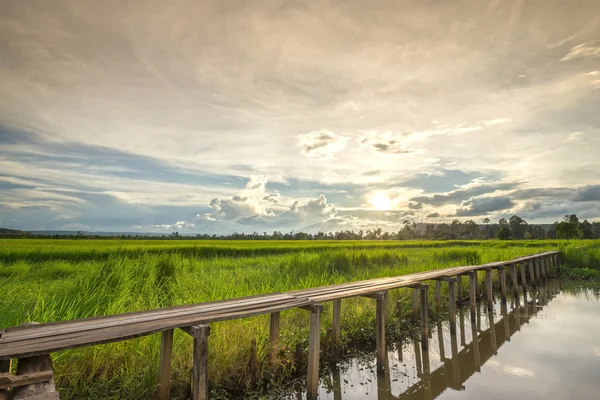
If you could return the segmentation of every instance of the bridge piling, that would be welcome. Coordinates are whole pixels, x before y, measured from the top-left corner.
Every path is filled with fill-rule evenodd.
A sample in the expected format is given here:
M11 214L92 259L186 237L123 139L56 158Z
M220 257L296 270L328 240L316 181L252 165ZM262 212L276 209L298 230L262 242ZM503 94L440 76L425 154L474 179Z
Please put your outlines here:
M486 271L486 283L487 305L489 310L493 309L493 298L492 277L492 272L491 268L487 268Z
M506 276L506 271L504 266L502 266L498 269L499 273L499 276L501 288L502 303L506 305L507 299Z
M341 298L333 301L332 325L332 339L334 345L339 346L341 342Z
M450 325L450 329L451 333L456 333L456 310L455 287L455 279L452 278L448 280L449 302Z
M173 346L173 337L174 331L171 329L161 332L161 339L160 356L159 367L159 373L158 400L168 400L169 397L171 374L172 352Z
M421 285L420 289L421 311L421 346L425 352L428 348L429 331L428 310L428 285Z

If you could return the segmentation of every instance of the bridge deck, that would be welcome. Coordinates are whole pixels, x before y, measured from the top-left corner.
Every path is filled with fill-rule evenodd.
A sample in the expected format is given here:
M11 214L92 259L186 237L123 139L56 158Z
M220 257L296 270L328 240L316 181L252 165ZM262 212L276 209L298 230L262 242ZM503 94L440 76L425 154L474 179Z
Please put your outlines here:
M558 253L552 251L506 261L501 261L481 265L455 267L393 277L375 279L281 293L276 293L219 301L173 307L114 315L26 326L12 327L0 332L0 360L34 356L72 348L124 340L172 329L207 323L273 313L285 310L312 305L322 302L370 294L391 289L419 285L422 281L446 278L474 271L514 264Z

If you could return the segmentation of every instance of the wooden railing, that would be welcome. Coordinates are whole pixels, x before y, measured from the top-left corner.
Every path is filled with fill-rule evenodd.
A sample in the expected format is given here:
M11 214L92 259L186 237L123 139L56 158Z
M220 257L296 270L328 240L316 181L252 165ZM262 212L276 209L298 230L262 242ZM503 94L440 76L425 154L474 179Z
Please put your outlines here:
M436 281L436 303L441 303L441 282L448 282L450 321L451 332L456 332L456 305L455 286L458 282L458 302L463 300L462 276L469 276L471 314L474 319L479 283L477 272L484 271L488 308L493 306L491 270L498 269L502 299L506 301L506 270L509 270L513 290L518 294L519 286L525 291L528 283L534 285L547 278L553 269L559 265L559 251L550 251L506 261L494 262L476 266L463 266L392 277L360 281L328 286L219 301L68 321L12 327L0 331L0 360L19 359L17 375L10 374L10 368L3 364L5 371L0 370L0 400L7 397L7 389L12 388L13 399L59 399L54 386L50 353L62 350L125 340L162 332L159 371L158 400L166 400L169 396L173 334L173 329L182 329L193 337L193 400L208 399L208 339L210 332L209 324L220 321L270 314L270 343L272 350L278 346L280 311L301 307L310 312L307 391L309 399L317 398L320 343L320 326L323 302L333 301L332 338L335 345L340 343L341 299L360 296L376 299L376 340L378 367L383 365L385 357L385 322L387 306L387 292L392 289L413 288L413 312L420 310L422 338L421 347L428 348L428 287L423 281ZM519 285L516 267L519 263L521 276Z

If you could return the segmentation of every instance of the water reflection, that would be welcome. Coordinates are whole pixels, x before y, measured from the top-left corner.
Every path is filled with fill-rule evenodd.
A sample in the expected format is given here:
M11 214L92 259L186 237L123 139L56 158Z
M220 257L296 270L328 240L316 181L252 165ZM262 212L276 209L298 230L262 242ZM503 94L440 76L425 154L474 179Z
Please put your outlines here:
M454 391L465 391L466 398L482 396L487 387L497 387L497 381L504 381L502 390L513 386L520 387L526 383L508 381L512 379L536 376L536 369L546 369L552 367L535 360L541 356L533 351L545 340L547 346L555 346L549 338L564 329L579 329L575 326L557 326L551 315L565 315L565 307L573 307L573 303L592 300L595 313L599 313L598 291L561 292L560 282L550 281L544 286L529 289L521 294L509 298L507 303L497 302L492 311L478 305L478 314L472 319L468 309L461 310L459 314L460 328L456 334L451 334L448 323L438 323L433 329L428 350L422 350L419 339L399 346L393 351L388 353L387 361L380 372L376 372L375 360L362 361L354 360L342 369L334 368L331 377L333 384L320 390L320 398L337 400L364 399L433 399L446 396ZM533 367L520 366L521 359L507 362L499 355L513 338L510 353L527 355ZM600 340L595 330L589 334L598 353L593 361L594 366L600 368ZM550 307L550 314L538 319L540 312L550 305L560 292L561 298L560 305ZM469 388L464 385L471 379L482 379L481 388ZM531 337L527 330L535 331L539 338ZM595 323L600 329L600 319L596 317ZM554 365L559 371L563 365ZM515 391L515 397L524 397ZM552 335L543 335L547 331L551 331ZM580 398L579 394L574 394L573 398ZM494 375L500 373L501 379ZM529 324L536 320L534 326Z

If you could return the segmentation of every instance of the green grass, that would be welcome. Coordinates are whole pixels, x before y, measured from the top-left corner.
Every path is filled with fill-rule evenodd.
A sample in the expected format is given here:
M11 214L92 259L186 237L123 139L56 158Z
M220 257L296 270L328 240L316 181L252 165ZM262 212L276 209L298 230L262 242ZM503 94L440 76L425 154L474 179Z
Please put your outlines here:
M0 329L30 321L47 322L111 314L305 288L357 280L406 274L427 270L510 259L542 251L560 249L565 256L564 275L585 279L598 276L600 271L600 241L450 241L411 241L403 242L359 241L219 241L38 240L15 239L0 241ZM273 366L267 362L268 316L216 323L211 329L209 366L211 386L215 393L239 393L250 389L260 392L296 373L290 361L297 342L308 344L308 317L305 310L290 310L282 313L280 362ZM53 355L60 390L63 398L151 398L155 392L159 352L159 334L133 340L60 352ZM354 298L343 301L342 330L345 341L372 341L374 336L374 308L372 299ZM178 330L175 335L173 367L173 398L185 398L189 390L192 350L190 337ZM250 376L247 368L251 339L256 339L259 364L258 377ZM390 291L390 320L394 319L392 308L397 299L409 308L410 289ZM325 304L322 332L324 347L327 347L327 332L330 327L331 304ZM403 333L391 322L388 326L390 338ZM404 331L410 331L410 325L402 325Z

